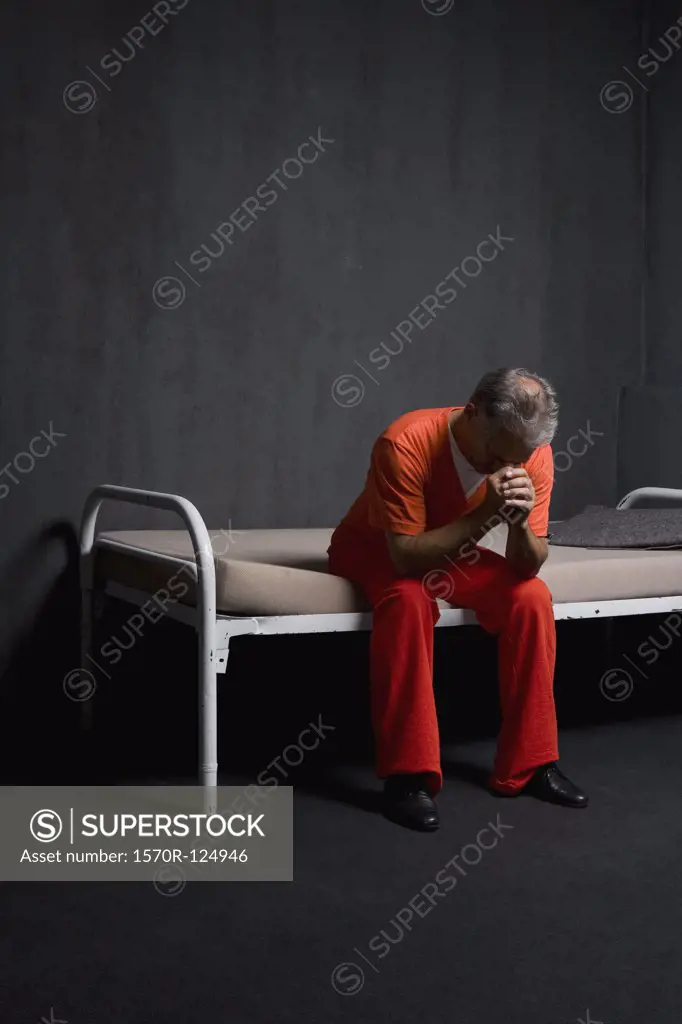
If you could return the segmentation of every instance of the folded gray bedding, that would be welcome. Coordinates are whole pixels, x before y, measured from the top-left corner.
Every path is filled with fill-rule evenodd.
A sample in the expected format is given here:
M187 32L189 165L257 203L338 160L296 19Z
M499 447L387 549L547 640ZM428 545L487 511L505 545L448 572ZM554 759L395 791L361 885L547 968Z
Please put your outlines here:
M682 549L682 509L675 508L665 509L638 508L621 510L600 506L588 506L582 512L561 522L552 524L549 539L550 544L566 547L597 548Z

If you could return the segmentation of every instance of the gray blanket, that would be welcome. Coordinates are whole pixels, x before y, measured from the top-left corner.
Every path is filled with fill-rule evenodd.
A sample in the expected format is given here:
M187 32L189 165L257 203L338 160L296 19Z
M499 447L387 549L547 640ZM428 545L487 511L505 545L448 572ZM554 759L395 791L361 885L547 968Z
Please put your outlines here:
M550 525L549 543L559 546L576 546L590 548L626 548L669 549L682 548L682 508L653 509L649 508L620 510L599 506L589 506L570 519Z

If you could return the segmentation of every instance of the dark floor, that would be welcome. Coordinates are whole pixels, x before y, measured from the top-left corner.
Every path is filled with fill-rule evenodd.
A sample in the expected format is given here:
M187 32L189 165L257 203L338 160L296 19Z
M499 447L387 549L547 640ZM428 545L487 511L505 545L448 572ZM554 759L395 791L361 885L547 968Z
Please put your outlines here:
M352 1021L440 1024L643 1024L678 1024L682 1016L682 977L678 968L682 894L679 853L682 846L682 723L677 650L671 646L641 678L627 660L646 636L658 635L659 618L622 623L608 650L597 625L560 624L556 693L561 729L562 766L592 797L585 811L564 810L526 798L497 799L481 787L495 752L495 643L477 630L442 631L436 643L436 672L446 785L439 801L444 824L433 836L406 832L377 815L367 700L366 636L248 639L235 643L228 677L221 680L221 761L224 784L248 783L312 720L334 726L327 740L287 779L295 785L295 882L214 884L196 879L171 897L147 884L0 884L0 1023L134 1024L155 1020L170 1024L259 1024ZM79 744L75 706L61 689L64 666L37 679L17 673L15 687L5 686L0 755L3 782L194 781L196 685L191 635L184 644L170 628L164 666L163 623L129 653L112 680L98 679L96 741L89 750ZM637 681L632 693L599 686L605 669L627 666ZM25 673L34 669L29 648L17 663ZM488 823L504 826L495 843Z
M611 1024L678 1023L682 1006L682 980L678 967L681 914L680 719L671 717L581 729L563 734L563 766L591 792L592 804L586 811L563 810L526 798L507 801L488 795L474 779L450 772L440 803L444 825L434 836L408 833L352 803L297 788L295 798L295 883L189 883L176 896L163 896L150 884L6 884L0 887L2 987L0 1017L7 1024L59 1020L74 1024L132 1024L145 1021L265 1024L300 1020L470 1024L557 1024L591 1020ZM457 862L461 871L445 867L490 822L509 826L481 859L471 847ZM487 766L492 753L492 743L482 742L445 750L446 759ZM371 772L347 767L333 772L337 781L374 791ZM440 899L413 901L422 913L409 918L409 901L443 869ZM492 846L493 832L480 841Z

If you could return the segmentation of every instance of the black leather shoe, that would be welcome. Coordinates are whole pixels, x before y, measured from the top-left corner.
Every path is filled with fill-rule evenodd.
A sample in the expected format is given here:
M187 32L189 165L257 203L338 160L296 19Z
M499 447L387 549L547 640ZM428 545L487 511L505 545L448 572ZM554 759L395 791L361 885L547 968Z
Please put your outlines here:
M435 803L427 791L423 775L398 775L390 776L385 780L383 813L390 820L410 829L429 832L438 829L440 822L439 814Z
M575 808L583 808L587 806L589 801L587 795L582 791L561 772L556 763L552 762L537 769L533 777L523 790L541 800Z

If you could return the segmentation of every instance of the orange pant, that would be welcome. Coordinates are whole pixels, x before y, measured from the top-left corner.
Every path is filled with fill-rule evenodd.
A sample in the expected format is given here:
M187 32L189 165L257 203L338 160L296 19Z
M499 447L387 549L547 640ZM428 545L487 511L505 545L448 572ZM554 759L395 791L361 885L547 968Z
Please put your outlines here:
M373 607L373 626L370 644L370 672L372 717L377 749L377 774L381 778L398 773L430 773L432 795L442 788L439 737L433 687L433 650L434 626L440 615L435 597L441 597L458 606L474 609L482 628L498 636L499 683L502 724L490 785L499 792L513 794L522 788L538 766L558 759L558 741L553 689L556 637L550 591L541 579L520 580L503 557L480 547L465 560L449 564L447 570L434 570L422 579L397 576L385 545L369 547L336 532L329 549L329 570L350 580L362 590Z

